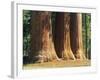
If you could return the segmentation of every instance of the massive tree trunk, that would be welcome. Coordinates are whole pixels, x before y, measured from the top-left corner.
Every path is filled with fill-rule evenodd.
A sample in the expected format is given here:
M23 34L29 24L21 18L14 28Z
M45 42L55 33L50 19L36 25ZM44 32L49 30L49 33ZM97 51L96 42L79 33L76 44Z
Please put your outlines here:
M71 13L70 17L71 16L70 22L71 20L70 25L70 33L71 43L71 47L74 54L77 59L85 59L85 55L83 51L83 47L82 36L82 17L81 13Z
M64 14L62 13L58 13L57 11L56 15L55 24L54 34L52 35L54 35L54 39L55 49L57 54L59 58L62 58L62 52L64 49L64 31L63 33L64 29Z
M41 12L34 12L33 10L32 14L31 25L31 51L30 58L32 61L36 61L43 62L55 59L59 59L58 58L55 51L54 46L52 39L52 35L51 28L52 27L51 24L51 13L46 11L45 12L39 11Z
M75 58L72 51L71 52L70 39L70 31L69 27L70 23L70 17L68 13L57 13L56 16L55 32L55 40L54 38L56 52L59 58L68 59L75 59Z

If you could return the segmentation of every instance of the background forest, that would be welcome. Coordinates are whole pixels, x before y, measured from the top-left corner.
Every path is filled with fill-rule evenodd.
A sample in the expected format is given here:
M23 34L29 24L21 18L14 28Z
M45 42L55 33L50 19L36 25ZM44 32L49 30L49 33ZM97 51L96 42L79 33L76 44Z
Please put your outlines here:
M30 46L31 48L31 33L30 35L31 26L30 28L31 24L30 26L31 21L32 11L28 10L23 10L23 60L24 58L23 63L27 63L26 57L27 58L28 58L28 54L31 52ZM83 41L83 45L84 51L86 58L91 59L91 14L87 13L81 13L82 15L82 35L83 39L82 37ZM51 18L52 24L52 32L54 30L55 24L55 17L57 12L52 12Z

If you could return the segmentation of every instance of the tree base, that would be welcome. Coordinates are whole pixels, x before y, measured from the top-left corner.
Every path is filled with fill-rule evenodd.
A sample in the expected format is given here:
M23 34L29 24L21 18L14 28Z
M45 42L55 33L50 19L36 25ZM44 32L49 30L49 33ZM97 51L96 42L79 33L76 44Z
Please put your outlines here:
M71 52L73 51L69 51L65 50L64 52L63 50L62 57L64 59L71 60L75 60L75 57L73 53Z
M39 55L34 55L36 56L32 57L32 61L38 63L48 62L54 60L58 60L59 61L60 60L56 55L55 53L50 54L52 53L49 51L39 51L37 54Z
M77 59L83 60L86 59L85 54L84 56L83 50L78 50L76 53L75 58L76 56L76 60Z

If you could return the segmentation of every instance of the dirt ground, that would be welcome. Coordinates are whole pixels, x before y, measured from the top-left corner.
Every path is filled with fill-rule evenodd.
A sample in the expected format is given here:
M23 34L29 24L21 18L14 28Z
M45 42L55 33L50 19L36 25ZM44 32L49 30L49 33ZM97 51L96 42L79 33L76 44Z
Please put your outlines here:
M91 66L91 61L89 60L60 60L62 61L57 61L47 62L39 63L27 64L23 65L23 69L28 69L41 68L54 68L67 67L76 67L87 66Z

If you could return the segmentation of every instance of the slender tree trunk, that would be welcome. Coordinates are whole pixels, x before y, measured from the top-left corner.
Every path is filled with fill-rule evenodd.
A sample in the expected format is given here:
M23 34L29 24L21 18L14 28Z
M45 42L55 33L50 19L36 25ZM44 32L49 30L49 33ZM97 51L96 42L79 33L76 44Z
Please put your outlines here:
M57 13L56 16L55 32L55 38L54 43L55 41L55 47L57 55L61 58L68 59L75 59L75 58L72 51L71 52L70 39L70 31L69 27L70 21L70 17L68 13Z
M71 20L70 25L70 33L71 43L71 47L74 54L77 59L85 59L85 55L83 51L83 47L82 36L82 17L81 13L71 13L70 17L71 15L71 19L70 22Z
M32 12L32 15L31 24L32 22L31 27L31 36L32 34L31 43L31 50L30 59L34 61L44 62L47 61L55 59L59 59L58 58L55 51L54 46L52 39L52 35L51 28L52 27L51 24L51 13L49 12L45 12L47 11L43 12L42 11L40 12Z

